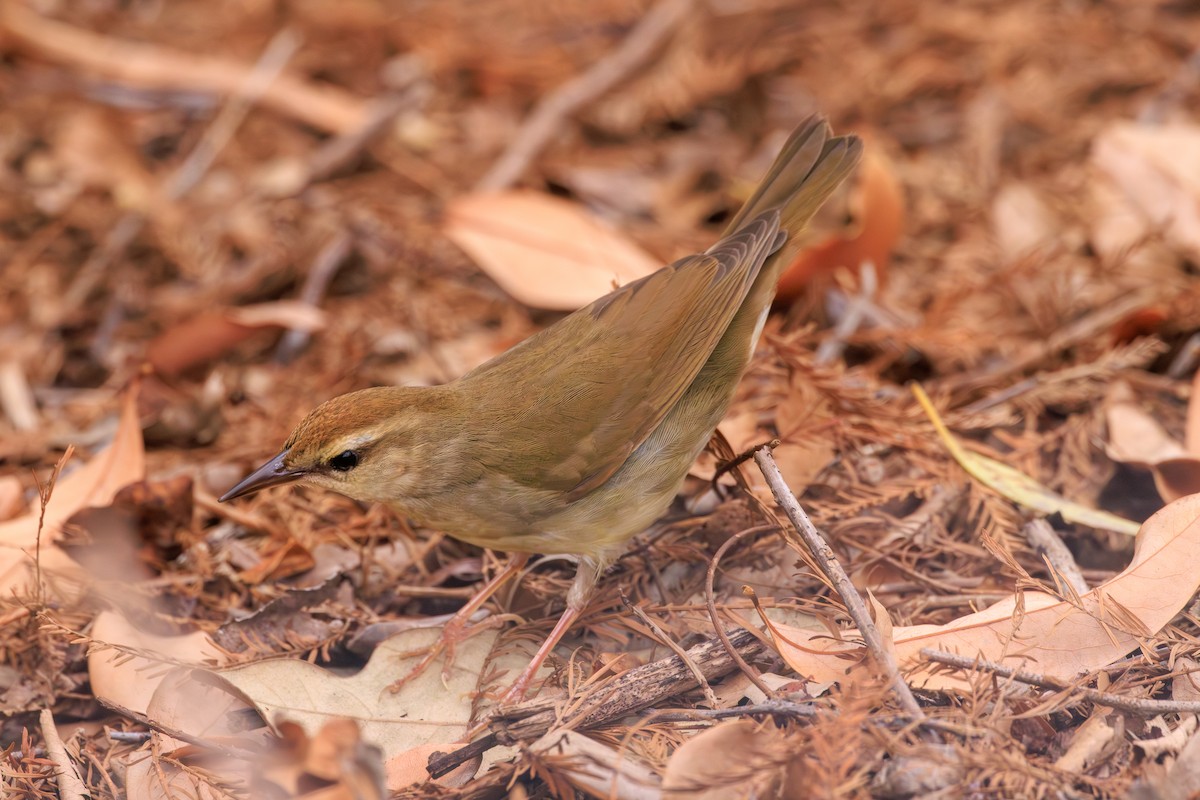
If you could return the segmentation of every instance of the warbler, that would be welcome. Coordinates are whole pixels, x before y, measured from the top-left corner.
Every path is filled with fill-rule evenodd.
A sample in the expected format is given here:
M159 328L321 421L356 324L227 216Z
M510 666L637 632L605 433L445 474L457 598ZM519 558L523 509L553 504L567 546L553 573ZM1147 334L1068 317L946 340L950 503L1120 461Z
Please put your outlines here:
M359 500L383 503L418 522L475 545L509 551L514 557L448 623L438 644L417 667L418 672L467 634L468 618L534 553L577 555L578 569L559 622L504 699L521 699L538 668L584 608L602 570L669 507L689 469L727 410L767 318L779 276L802 246L798 233L860 158L862 143L854 136L833 137L825 120L812 116L793 132L766 176L715 245L617 289L541 331L451 383L432 387L377 387L340 395L318 406L296 427L278 454L227 492L222 502L282 483L301 482L327 488Z

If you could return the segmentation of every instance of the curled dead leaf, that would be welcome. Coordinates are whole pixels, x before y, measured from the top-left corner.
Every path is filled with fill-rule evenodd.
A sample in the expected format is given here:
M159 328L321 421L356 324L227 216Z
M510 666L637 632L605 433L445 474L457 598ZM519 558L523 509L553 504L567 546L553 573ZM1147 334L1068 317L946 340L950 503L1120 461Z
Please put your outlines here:
M1160 496L1168 502L1200 491L1200 453L1191 452L1168 433L1157 420L1138 403L1131 386L1119 380L1110 386L1105 398L1104 406L1109 438L1105 450L1114 461L1141 467L1150 471ZM1191 429L1196 423L1200 399L1193 390L1189 413L1189 438L1194 436Z
M137 384L132 384L123 397L118 427L111 444L82 466L57 481L44 511L39 508L0 524L0 593L26 595L33 591L35 574L40 574L44 584L64 576L76 584L86 578L78 564L57 547L64 523L84 508L108 506L120 489L145 477L145 456L137 410Z

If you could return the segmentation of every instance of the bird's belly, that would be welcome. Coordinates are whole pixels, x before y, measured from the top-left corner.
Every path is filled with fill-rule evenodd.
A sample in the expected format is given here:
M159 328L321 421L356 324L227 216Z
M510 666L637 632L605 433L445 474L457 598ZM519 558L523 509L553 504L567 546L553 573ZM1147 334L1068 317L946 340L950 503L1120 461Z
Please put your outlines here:
M668 509L696 457L702 451L729 401L737 375L718 391L689 391L654 431L606 482L579 498L567 503L563 493L532 488L492 474L487 486L459 487L450 503L443 500L422 521L467 542L483 547L518 552L583 555L606 562L622 552L627 541L650 526Z

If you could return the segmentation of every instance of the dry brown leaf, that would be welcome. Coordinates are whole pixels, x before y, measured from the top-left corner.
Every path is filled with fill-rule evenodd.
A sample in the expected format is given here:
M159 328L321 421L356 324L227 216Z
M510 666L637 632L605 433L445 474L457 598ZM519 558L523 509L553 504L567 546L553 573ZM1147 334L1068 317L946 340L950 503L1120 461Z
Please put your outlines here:
M103 611L97 615L91 630L91 637L95 642L88 654L88 673L94 695L145 714L165 674L179 661L199 666L224 662L224 658L205 633L198 631L187 634L171 636L158 635L139 629L118 612ZM124 650L105 647L101 645L116 645L159 658L131 657Z
M665 798L687 798L691 800L721 800L725 798L774 796L784 778L783 767L787 761L782 739L778 731L751 720L736 720L722 723L693 737L680 746L669 759L663 777L663 793Z
M277 301L251 306L204 312L163 332L147 346L145 359L158 373L168 376L177 375L189 369L212 361L263 329L270 328L291 329L312 332L319 330L325 326L325 312L310 305L294 301Z
M1071 774L1082 774L1086 768L1096 763L1099 758L1116 740L1123 736L1124 731L1123 726L1115 726L1109 723L1108 714L1097 711L1074 732L1067 750L1054 764L1055 768Z
M259 762L249 766L244 761L203 752L204 770L187 770L180 764L195 750L186 743L156 730L151 732L152 751L139 750L127 756L126 787L128 800L170 800L177 797L222 798L228 797L208 782L217 780L246 781L261 772L262 766ZM215 743L236 737L248 738L253 735L246 732L246 703L223 689L197 680L191 667L174 667L155 682L156 688L144 711L158 725ZM171 759L160 759L163 754L171 754ZM254 743L243 741L242 745Z
M1005 255L1011 260L1015 260L1056 240L1060 234L1060 224L1037 191L1030 184L1022 182L1011 182L1000 188L992 202L992 223L995 236Z
M387 795L384 783L384 771L377 750L362 741L356 722L346 719L334 719L325 723L315 736L309 736L298 724L287 722L280 725L280 739L273 751L264 759L263 769L250 777L255 796L275 796L281 789L287 797L317 800L383 800Z
M35 556L39 562L43 580L55 575L67 574L75 578L83 577L76 562L55 546L65 522L82 509L109 505L120 488L145 478L145 458L137 410L137 388L135 383L126 392L122 400L120 420L112 443L84 465L57 481L44 513L39 508L0 524L0 593L26 595L32 590L35 572Z
M1168 502L1200 491L1200 454L1190 453L1163 428L1160 423L1137 403L1132 388L1122 380L1110 385L1104 404L1109 439L1106 448L1109 457L1116 461L1145 468L1151 472L1160 496ZM1189 411L1189 426L1192 422L1198 402L1194 394Z
M1061 680L1099 668L1127 654L1164 627L1185 606L1200 585L1200 572L1192 567L1200 557L1200 494L1174 501L1145 522L1137 536L1133 561L1123 572L1079 598L1081 607L1042 592L1030 591L1007 598L982 611L961 617L944 625L923 625L894 628L892 639L901 664L914 684L931 688L965 688L967 684L960 676L931 672L931 666L920 658L919 651L927 647L1040 672ZM862 653L855 630L844 633L842 642L832 640L826 631L808 630L777 624L776 647L796 672L817 680L845 680Z
M297 659L266 661L212 672L214 677L251 702L263 717L275 726L287 719L297 723L311 736L317 736L330 717L346 717L359 723L364 742L380 747L386 762L413 748L456 742L466 731L472 714L472 695L479 687L480 676L497 635L495 631L480 632L458 646L448 683L443 685L440 659L392 693L388 687L411 669L440 634L440 630L423 628L406 631L387 640L375 650L365 668L347 678ZM399 769L395 774L407 780L412 775ZM389 783L392 791L403 787Z
M615 288L651 273L664 266L618 232L610 229L576 205L534 191L518 190L505 192L469 194L455 200L448 206L443 227L445 234L472 257L475 262L510 295L527 306L555 310L576 310Z
M1152 795L1158 800L1191 800L1200 794L1200 732L1194 732L1178 753L1177 757L1161 780L1146 780L1156 793Z
M126 770L125 781L125 797L129 800L177 800L182 797L191 800L228 800L229 793L203 780L201 774L191 770L186 770L174 761L166 761L137 752Z

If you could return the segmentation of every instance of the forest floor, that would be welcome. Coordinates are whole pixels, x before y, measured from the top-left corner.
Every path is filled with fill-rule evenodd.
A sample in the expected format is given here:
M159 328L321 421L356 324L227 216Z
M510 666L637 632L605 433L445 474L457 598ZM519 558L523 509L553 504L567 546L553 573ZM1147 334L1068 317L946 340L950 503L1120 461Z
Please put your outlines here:
M379 2L375 0L129 3L0 0L0 777L9 797L124 798L624 797L1189 797L1200 791L1200 498L1200 339L1200 7L1176 0L915 2L630 0ZM864 161L810 228L728 415L667 516L628 544L523 705L496 712L495 701L560 614L574 565L542 557L488 603L490 623L459 647L455 665L388 688L504 558L324 489L285 486L222 505L216 498L277 452L293 427L319 402L365 386L445 384L620 283L712 244L795 126L814 112L865 141ZM751 451L770 441L778 469L847 575L840 583L821 547L805 547L772 495Z

